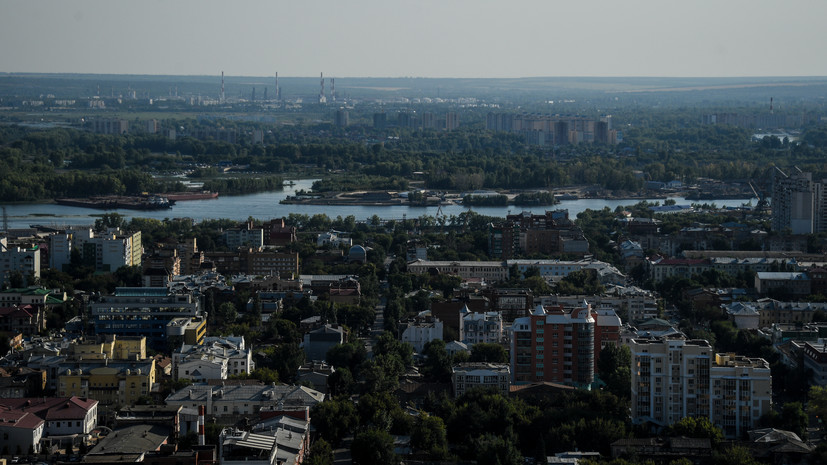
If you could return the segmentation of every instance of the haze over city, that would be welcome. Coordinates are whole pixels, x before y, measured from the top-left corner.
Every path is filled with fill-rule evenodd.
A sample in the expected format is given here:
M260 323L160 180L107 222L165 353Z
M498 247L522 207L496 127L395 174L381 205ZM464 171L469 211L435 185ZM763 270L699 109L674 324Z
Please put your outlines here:
M827 15L827 3L819 0L765 1L718 1L666 2L651 0L568 2L521 0L511 2L426 0L414 2L372 0L296 2L251 1L238 3L207 0L171 2L43 1L36 2L11 0L0 5L0 72L213 75L222 70L235 76L268 76L277 71L283 76L315 76L320 71L342 77L401 77L666 76L827 76L827 62L819 59L827 34L822 22Z

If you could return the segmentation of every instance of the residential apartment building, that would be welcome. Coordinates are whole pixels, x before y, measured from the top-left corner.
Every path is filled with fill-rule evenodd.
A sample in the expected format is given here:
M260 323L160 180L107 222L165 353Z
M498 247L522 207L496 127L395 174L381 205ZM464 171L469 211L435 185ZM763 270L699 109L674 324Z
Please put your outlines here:
M298 276L299 270L299 258L298 253L261 251L247 248L236 252L205 252L205 260L212 262L219 273L227 275L235 275L239 274L269 276L284 276L291 277Z
M90 122L90 128L94 133L116 135L127 134L129 131L129 121L118 119L96 119Z
M827 205L824 198L824 186L822 182L813 182L811 173L802 171L797 167L788 175L776 167L774 172L771 202L772 212L771 227L773 231L782 232L787 231L792 234L809 234L827 231Z
M225 230L222 237L227 247L232 250L241 247L250 247L258 249L264 246L264 228L255 227L250 220L244 227Z
M430 341L443 338L443 323L438 319L430 315L429 311L424 314L419 316L413 321L407 323L402 333L401 341L412 345L415 351L420 353L424 350L424 346Z
M498 344L502 342L503 338L503 320L500 312L493 312L475 313L470 311L466 304L460 311L459 340L470 347L474 344L481 343L491 343Z
M49 238L49 266L62 271L71 263L71 253L74 248L80 251L84 265L93 266L96 271L114 271L123 266L140 266L143 250L140 231L129 233L124 232L117 228L110 229L105 232L95 232L89 228L67 230L61 233L52 234Z
M625 320L631 322L643 321L657 317L658 313L657 299L651 291L629 286L630 287L612 287L605 295L553 295L543 297L541 303L545 305L561 305L565 307L572 307L580 305L583 301L587 301L594 309L612 309Z
M516 319L512 325L511 348L511 358L512 376L515 383L542 382L546 381L572 385L580 387L589 387L594 380L595 322L589 307L578 308L569 313L565 312L562 307L545 307L538 305L530 316Z
M294 226L287 226L286 221L283 217L278 219L273 219L268 222L263 223L264 235L264 241L265 245L280 246L284 246L297 241L297 228Z
M477 388L482 389L494 389L504 396L509 396L511 381L511 374L509 365L505 364L481 363L464 363L452 367L452 382L455 397L459 397L469 390Z
M549 255L584 255L588 253L588 243L580 229L570 221L566 210L547 211L544 215L532 215L529 211L516 215L508 215L504 222L489 225L489 252L493 257L509 259L522 255L544 254Z
M215 379L227 379L229 375L241 375L250 373L255 369L252 357L252 350L246 348L243 336L237 337L232 336L228 337L207 337L202 345L193 345L183 344L172 353L172 374L174 379L189 379L197 382Z
M727 437L738 437L755 427L759 418L771 409L771 378L769 365L764 359L743 357L732 354L715 354L710 344L704 340L687 340L681 335L663 338L641 338L632 340L630 346L632 358L632 418L635 423L651 422L657 425L666 426L674 423L685 417L706 417L719 427Z
M90 314L97 334L114 334L120 336L130 336L141 335L146 336L149 344L155 347L165 347L167 340L166 326L174 319L199 317L201 313L199 301L190 294L174 294L166 288L141 288L119 287L113 295L101 296L100 300L90 304Z
M592 118L580 116L562 115L521 114L496 113L487 114L486 123L486 130L503 131L522 134L527 137L532 136L535 144L546 145L563 145L585 143L616 144L619 139L618 132L611 127L611 116L603 116L596 120Z
M20 273L30 286L32 283L30 278L40 278L41 272L41 252L39 246L35 246L22 248L18 246L7 246L7 239L4 237L0 239L0 277L3 283L8 283L10 277L12 273Z

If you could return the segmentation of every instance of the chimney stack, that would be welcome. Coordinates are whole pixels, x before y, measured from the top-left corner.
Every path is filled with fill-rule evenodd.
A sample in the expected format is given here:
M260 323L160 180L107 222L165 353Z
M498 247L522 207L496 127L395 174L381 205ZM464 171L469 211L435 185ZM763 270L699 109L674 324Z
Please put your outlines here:
M198 408L198 443L201 447L205 445L205 406L201 404Z

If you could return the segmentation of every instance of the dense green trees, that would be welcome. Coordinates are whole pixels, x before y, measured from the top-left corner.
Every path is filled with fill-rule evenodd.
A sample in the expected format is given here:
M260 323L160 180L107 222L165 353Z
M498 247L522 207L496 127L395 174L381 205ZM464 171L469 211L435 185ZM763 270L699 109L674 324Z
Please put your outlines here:
M246 137L240 137L238 143L183 137L173 140L150 134L113 136L63 129L32 131L16 127L0 134L0 200L27 200L83 194L181 190L181 183L159 183L145 171L161 172L228 161L271 176L224 176L209 168L201 168L197 175L210 178L205 187L226 193L279 188L281 178L272 175L287 172L313 174L338 172L346 175L328 174L313 188L320 191L366 189L406 190L415 173L424 173L425 188L466 190L499 188L520 189L544 189L564 185L598 185L607 190L640 191L643 180L633 172L638 169L655 181L686 180L702 177L728 180L763 178L767 166L796 164L821 175L827 171L822 162L825 149L823 127L811 128L802 137L807 144L774 145L766 141L751 142L749 131L723 125L700 125L697 121L681 125L647 124L626 129L624 144L618 147L599 147L584 143L563 148L528 147L517 135L476 130L470 127L454 132L412 131L404 139L371 146L332 134L311 136L304 126L278 128L278 144L268 137L266 146L252 145ZM243 123L185 120L172 123L189 127L195 135L201 129L243 131ZM521 205L548 204L552 199L550 194L525 193L514 200ZM788 156L780 159L775 155L782 149Z

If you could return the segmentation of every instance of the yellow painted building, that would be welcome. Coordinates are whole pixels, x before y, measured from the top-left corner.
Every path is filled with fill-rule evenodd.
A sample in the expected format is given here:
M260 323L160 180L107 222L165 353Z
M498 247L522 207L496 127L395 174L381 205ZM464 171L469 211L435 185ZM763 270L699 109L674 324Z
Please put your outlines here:
M75 396L92 398L109 405L134 405L141 396L150 395L152 387L155 382L155 359L149 359L143 361L128 363L81 364L80 367L67 369L63 375L59 376L58 387L59 396Z
M73 352L76 359L91 360L101 360L105 359L114 360L142 360L146 358L146 337L142 336L134 337L123 337L117 338L112 334L105 342L83 343L79 343L73 344Z

